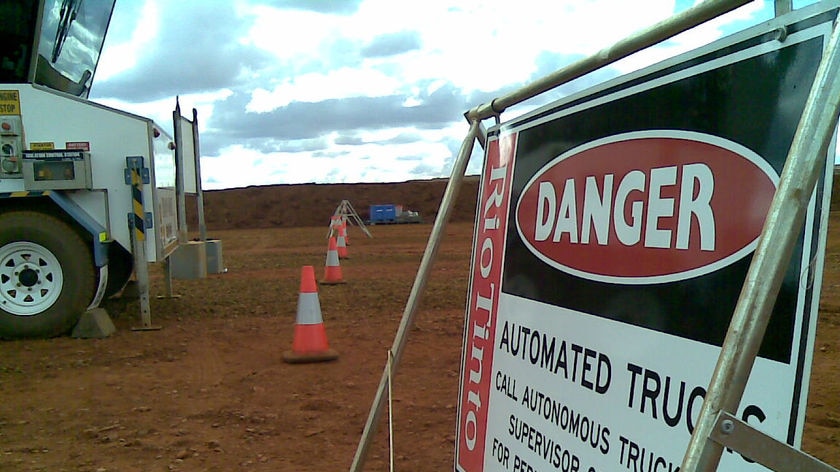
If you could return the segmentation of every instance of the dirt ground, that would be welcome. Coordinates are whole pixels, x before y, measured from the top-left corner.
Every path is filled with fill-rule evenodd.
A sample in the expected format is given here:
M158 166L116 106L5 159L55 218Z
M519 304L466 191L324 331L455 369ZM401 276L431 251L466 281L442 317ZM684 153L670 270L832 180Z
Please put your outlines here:
M161 268L152 266L152 322L162 328L158 331L131 331L140 322L137 300L111 299L105 305L119 330L111 338L94 340L61 339L0 342L0 471L348 471L432 226L428 224L371 227L374 239L365 238L357 228L350 228L349 258L340 262L346 285L319 286L319 298L329 343L341 356L332 363L293 365L282 362L282 353L291 347L302 265L314 265L317 277L323 276L326 251L326 221L338 200L326 209L323 226L216 230L211 235L222 239L227 273L193 281L174 281L175 298L157 298L165 292ZM469 220L449 224L393 388L394 451L396 470L439 471L452 469L460 349L472 230ZM840 464L840 314L840 212L833 211L803 449L835 466ZM388 471L388 426L381 423L364 470Z

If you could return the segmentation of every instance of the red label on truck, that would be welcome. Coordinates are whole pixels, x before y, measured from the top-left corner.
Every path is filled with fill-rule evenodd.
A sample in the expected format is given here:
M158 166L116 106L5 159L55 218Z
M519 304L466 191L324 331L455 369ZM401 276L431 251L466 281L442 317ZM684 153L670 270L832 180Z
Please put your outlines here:
M778 177L773 168L757 154L743 146L716 136L678 130L656 130L621 134L587 143L557 157L537 172L524 188L517 205L516 216L517 230L528 249L547 264L567 273L592 280L628 284L663 283L691 278L711 272L737 261L754 250L777 185Z
M90 142L65 142L65 148L68 149L77 150L81 150L89 152L90 150Z

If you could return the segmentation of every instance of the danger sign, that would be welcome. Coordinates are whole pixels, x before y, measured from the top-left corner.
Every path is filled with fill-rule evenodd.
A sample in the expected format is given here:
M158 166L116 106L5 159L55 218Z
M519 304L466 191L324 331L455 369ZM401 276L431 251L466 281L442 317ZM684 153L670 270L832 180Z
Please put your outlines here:
M460 471L669 472L680 466L789 149L837 10L820 4L560 101L489 130L479 199L464 333L455 468ZM736 416L768 434L798 447L802 431L824 248L831 162L827 162L825 175L811 199L806 223L784 278L767 332ZM721 463L723 470L760 470L758 466L734 452L726 452ZM781 42L768 32L785 24L789 35Z
M733 142L700 133L675 130L656 130L622 134L598 140L559 156L537 172L524 189L516 209L516 227L524 244L544 262L566 272L595 280L619 283L641 283L664 282L688 278L712 271L742 257L754 249L779 178L771 166L752 151ZM754 190L750 199L741 198L744 187ZM615 156L634 157L615 163ZM718 240L718 234L727 236Z

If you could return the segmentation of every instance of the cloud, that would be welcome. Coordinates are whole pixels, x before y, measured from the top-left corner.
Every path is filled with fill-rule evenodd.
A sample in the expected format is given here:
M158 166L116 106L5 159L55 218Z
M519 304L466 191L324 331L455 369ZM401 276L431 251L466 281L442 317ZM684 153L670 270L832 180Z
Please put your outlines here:
M337 1L333 0L275 0L273 1L265 1L261 4L275 8L297 10L302 10L326 14L349 15L357 12L363 0L341 0Z
M247 111L260 112L268 112L287 105L292 102L317 102L330 99L360 96L385 96L399 92L403 85L399 80L373 69L344 68L323 73L315 73L298 76L288 79L277 85L270 91L260 87L256 88L252 94L252 99L246 107Z
M514 9L504 0L403 2L391 0L203 0L199 2L175 2L167 0L118 1L102 60L90 95L100 102L156 119L165 125L170 119L175 95L181 96L182 109L199 108L204 177L216 188L273 183L387 181L448 176L468 128L462 114L589 55L691 4L695 0L648 0L642 15L636 3L616 0L556 0L521 0ZM722 22L670 40L647 54L617 63L506 110L502 118L506 120L722 34ZM474 174L481 169L481 150L476 144L467 171ZM738 21L755 21L755 7L730 15Z
M205 8L187 8L188 2L160 2L157 14L162 18L181 18L190 17L190 21L171 21L158 28L156 33L146 40L143 51L132 68L121 74L97 79L91 93L100 98L118 97L125 101L137 103L191 93L206 92L236 85L248 70L257 70L267 65L271 59L269 55L258 49L241 44L240 38L247 32L247 21L237 17L237 13L231 2L223 1L204 2ZM138 23L137 28L142 29L143 25Z
M362 56L367 58L392 56L415 50L421 49L421 36L419 32L415 31L404 31L402 32L390 33L377 36L368 44L362 50Z
M448 84L429 93L424 91L418 92L416 106L405 106L406 95L390 95L378 97L363 96L308 102L293 101L277 109L261 113L247 111L248 97L241 93L235 94L217 105L217 109L208 124L211 128L229 130L233 138L241 139L257 138L298 139L314 138L328 133L368 129L381 129L406 126L434 128L442 127L451 122L459 120L469 101L469 97L453 86Z
M376 130L355 131L348 134L340 134L331 142L336 145L359 146L373 143L380 145L394 145L415 143L424 139L423 134L413 131L399 131L399 128L387 128L384 132Z
M357 135L353 136L349 135L342 135L334 140L334 143L338 145L361 145L365 143L364 139Z

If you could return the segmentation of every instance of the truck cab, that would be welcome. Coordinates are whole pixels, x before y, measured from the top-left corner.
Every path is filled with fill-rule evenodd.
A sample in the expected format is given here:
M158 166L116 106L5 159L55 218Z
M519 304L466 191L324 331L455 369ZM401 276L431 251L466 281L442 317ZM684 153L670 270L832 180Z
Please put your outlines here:
M139 277L146 264L166 260L187 237L182 201L186 193L199 193L197 125L174 112L175 140L150 119L88 101L115 0L22 0L0 3L0 223L0 338L45 337L68 333L84 311L96 307L103 298L121 290L133 273Z

